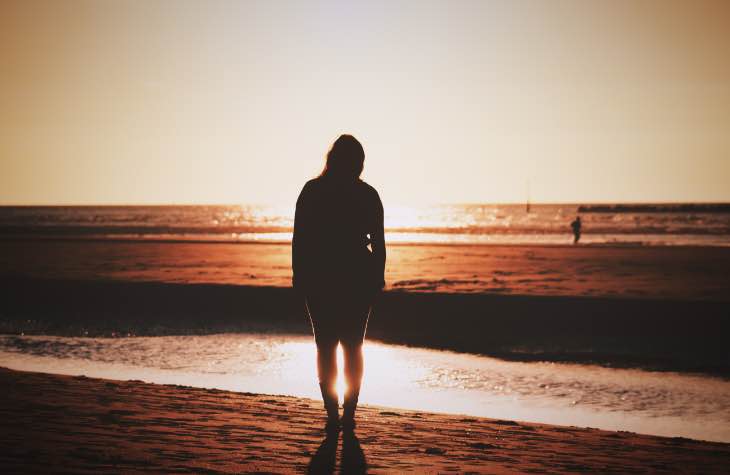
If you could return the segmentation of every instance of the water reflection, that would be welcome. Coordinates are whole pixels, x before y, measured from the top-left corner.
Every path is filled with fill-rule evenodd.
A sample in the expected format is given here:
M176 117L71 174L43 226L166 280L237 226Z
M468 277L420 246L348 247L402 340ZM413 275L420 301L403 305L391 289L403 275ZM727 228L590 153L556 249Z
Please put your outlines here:
M710 377L562 364L509 362L472 355L365 342L365 377L360 399L362 403L439 412L621 430L730 442L730 382ZM260 334L221 334L204 336L139 337L114 339L0 336L0 365L16 369L119 379L139 379L152 382L319 398L315 364L315 347L310 337Z

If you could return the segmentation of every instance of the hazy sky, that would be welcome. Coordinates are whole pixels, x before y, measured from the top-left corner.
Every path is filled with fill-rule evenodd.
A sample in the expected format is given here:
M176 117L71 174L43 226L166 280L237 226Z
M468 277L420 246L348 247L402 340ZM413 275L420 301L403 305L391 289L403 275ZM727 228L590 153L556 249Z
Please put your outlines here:
M378 189L386 203L433 202L523 202L528 182L533 202L658 201L730 201L730 1L499 1L387 2L51 1L5 0L0 3L0 204L293 202L305 180L319 173L327 147L343 131L362 140L367 154L364 178Z

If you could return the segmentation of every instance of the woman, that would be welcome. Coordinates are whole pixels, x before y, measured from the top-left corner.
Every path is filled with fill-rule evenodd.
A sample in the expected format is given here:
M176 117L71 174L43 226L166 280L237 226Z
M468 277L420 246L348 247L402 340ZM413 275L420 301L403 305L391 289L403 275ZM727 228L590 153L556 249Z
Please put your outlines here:
M341 135L329 149L324 169L320 176L306 183L297 201L294 228L292 262L295 288L305 298L305 305L312 325L317 351L318 376L327 416L326 430L351 429L355 426L354 418L363 372L362 346L373 299L384 286L384 271L386 255L383 232L383 207L376 190L359 178L364 165L364 151L362 145L352 135ZM342 421L339 419L337 395L335 385L337 374L336 350L338 343L342 345L344 354L344 371L347 388L344 396Z

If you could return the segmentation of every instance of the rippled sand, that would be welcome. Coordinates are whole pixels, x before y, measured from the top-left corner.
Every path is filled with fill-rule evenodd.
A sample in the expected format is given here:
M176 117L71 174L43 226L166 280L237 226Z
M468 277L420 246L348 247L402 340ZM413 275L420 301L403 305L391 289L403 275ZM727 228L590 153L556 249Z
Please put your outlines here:
M590 471L622 473L654 472L726 473L730 446L726 444L547 425L383 409L370 406L361 407L356 435L324 438L322 404L313 400L192 388L9 371L0 369L0 380L5 390L0 393L0 442L5 447L0 456L0 465L9 472L44 473L58 469L75 473L154 472L240 473L245 472L301 473L309 469L319 473L337 469L350 473L436 472L525 473L585 472Z
M512 362L476 355L394 345L368 341L365 346L365 377L360 400L366 404L439 412L618 430L628 430L640 433L730 442L730 380L698 375L609 368L587 365L538 362ZM319 398L319 390L316 383L315 348L311 337L263 334L218 334L154 337L108 338L76 338L45 336L0 336L0 365L13 369L124 380L140 379L148 382Z

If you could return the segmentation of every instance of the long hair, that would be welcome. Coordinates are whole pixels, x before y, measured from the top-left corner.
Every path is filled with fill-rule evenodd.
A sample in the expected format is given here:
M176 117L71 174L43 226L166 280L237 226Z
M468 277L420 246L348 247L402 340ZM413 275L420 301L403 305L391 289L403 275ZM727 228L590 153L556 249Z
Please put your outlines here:
M327 154L325 166L320 176L346 181L354 181L358 179L363 170L365 154L361 143L351 135L343 134L338 137L331 147Z

